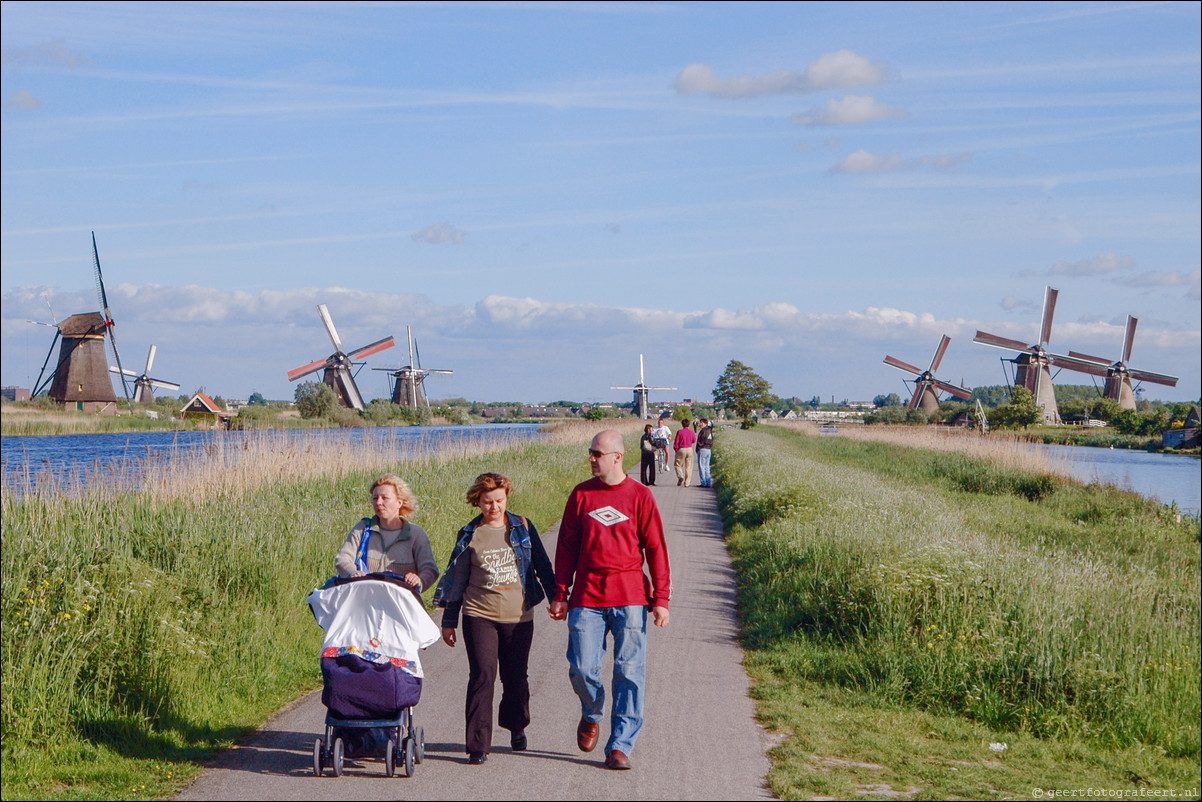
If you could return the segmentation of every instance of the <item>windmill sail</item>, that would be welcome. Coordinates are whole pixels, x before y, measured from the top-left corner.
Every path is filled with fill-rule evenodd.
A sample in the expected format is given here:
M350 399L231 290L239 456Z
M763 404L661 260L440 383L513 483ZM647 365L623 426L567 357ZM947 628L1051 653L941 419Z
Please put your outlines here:
M942 337L928 368L924 370L889 355L884 358L884 363L914 375L916 379L906 380L916 385L913 394L908 404L909 409L922 408L925 413L932 415L939 411L939 401L938 392L942 391L966 401L971 395L969 390L938 379L935 374L938 369L950 343L950 338L945 333Z
M133 411L132 400L125 380L118 349L115 339L115 323L108 303L102 275L95 235L92 231L92 239L96 285L108 338L117 366L121 380L121 384L129 410Z
M341 339L325 304L318 304L317 310L335 350L331 355L291 370L287 374L290 381L295 381L319 370L323 370L323 382L333 388L336 394L344 406L360 411L366 408L354 379L356 360L364 360L369 356L391 347L395 344L392 336L387 337L348 352L344 352Z
M640 368L640 382L634 386L611 386L611 389L621 389L633 391L633 408L640 419L647 419L649 415L648 405L649 391L653 390L662 391L679 389L675 387L656 387L648 386L645 381L643 353L639 355Z

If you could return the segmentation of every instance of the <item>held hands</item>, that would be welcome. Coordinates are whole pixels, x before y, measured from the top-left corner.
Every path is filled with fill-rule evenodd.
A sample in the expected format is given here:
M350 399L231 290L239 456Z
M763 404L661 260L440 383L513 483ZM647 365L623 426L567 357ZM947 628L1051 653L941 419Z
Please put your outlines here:
M549 615L552 620L565 620L567 617L568 606L567 602L561 601L554 601L549 604L548 611Z
M455 628L442 628L442 639L448 646L454 648L457 641Z

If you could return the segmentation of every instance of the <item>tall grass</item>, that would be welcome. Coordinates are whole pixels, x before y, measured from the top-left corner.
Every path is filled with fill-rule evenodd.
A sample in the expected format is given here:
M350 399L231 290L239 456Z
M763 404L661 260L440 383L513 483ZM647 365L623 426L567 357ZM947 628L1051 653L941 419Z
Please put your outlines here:
M941 453L848 438L801 437L776 429L726 433L716 443L715 472L739 581L746 644L780 673L872 693L890 702L967 716L993 727L1121 745L1144 744L1177 756L1199 755L1200 592L1198 520L1179 522L1161 506L1108 488L1082 487L1042 470L1026 470L999 458L971 457L951 448Z
M355 520L371 512L367 487L376 474L394 470L411 484L421 504L415 520L430 533L437 559L444 566L458 528L475 513L462 498L472 478L485 469L508 473L516 485L510 508L527 516L543 531L558 519L569 488L589 475L583 445L597 427L567 428L544 440L441 448L428 443L408 452L263 434L242 442L220 441L204 453L178 452L158 466L157 475L134 491L99 486L78 497L43 491L4 495L0 637L3 691L0 706L5 796L122 797L132 792L112 779L114 761L161 762L175 779L319 680L316 656L321 638L303 599L333 573L333 556ZM135 787L135 796L150 796L171 789L170 784Z

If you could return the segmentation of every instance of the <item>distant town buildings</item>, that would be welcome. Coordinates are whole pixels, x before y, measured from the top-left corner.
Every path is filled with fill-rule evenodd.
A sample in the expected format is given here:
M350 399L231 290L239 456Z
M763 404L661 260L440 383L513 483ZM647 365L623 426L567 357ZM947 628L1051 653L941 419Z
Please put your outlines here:
M24 388L16 386L5 386L0 388L0 396L9 401L28 401L31 397L31 392L29 388Z

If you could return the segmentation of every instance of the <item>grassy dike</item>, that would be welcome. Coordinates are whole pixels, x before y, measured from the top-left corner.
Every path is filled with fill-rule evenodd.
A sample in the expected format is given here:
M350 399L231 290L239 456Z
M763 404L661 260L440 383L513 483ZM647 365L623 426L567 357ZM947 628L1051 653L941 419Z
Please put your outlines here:
M898 796L909 798L1036 798L1052 789L1175 790L1180 798L1197 798L1199 783L1200 566L1198 521L1126 493L1078 485L1054 475L950 451L936 452L895 444L809 436L773 426L749 431L726 429L716 438L715 477L737 575L746 657L761 720L782 739L772 752L771 788L784 799Z
M429 531L438 561L445 566L457 529L475 513L462 498L473 477L484 470L504 471L516 484L509 508L528 516L542 531L558 520L569 488L589 475L583 448L596 427L569 429L548 441L442 452L429 448L399 457L376 447L357 452L342 443L327 448L266 434L250 446L176 454L137 492L98 490L78 499L63 493L43 493L22 499L6 493L2 503L2 786L4 799L116 799L161 797L177 791L211 758L262 723L274 710L320 684L317 656L322 636L303 600L333 572L332 557L355 521L371 512L367 487L377 474L394 470L411 484L421 504L415 520Z

